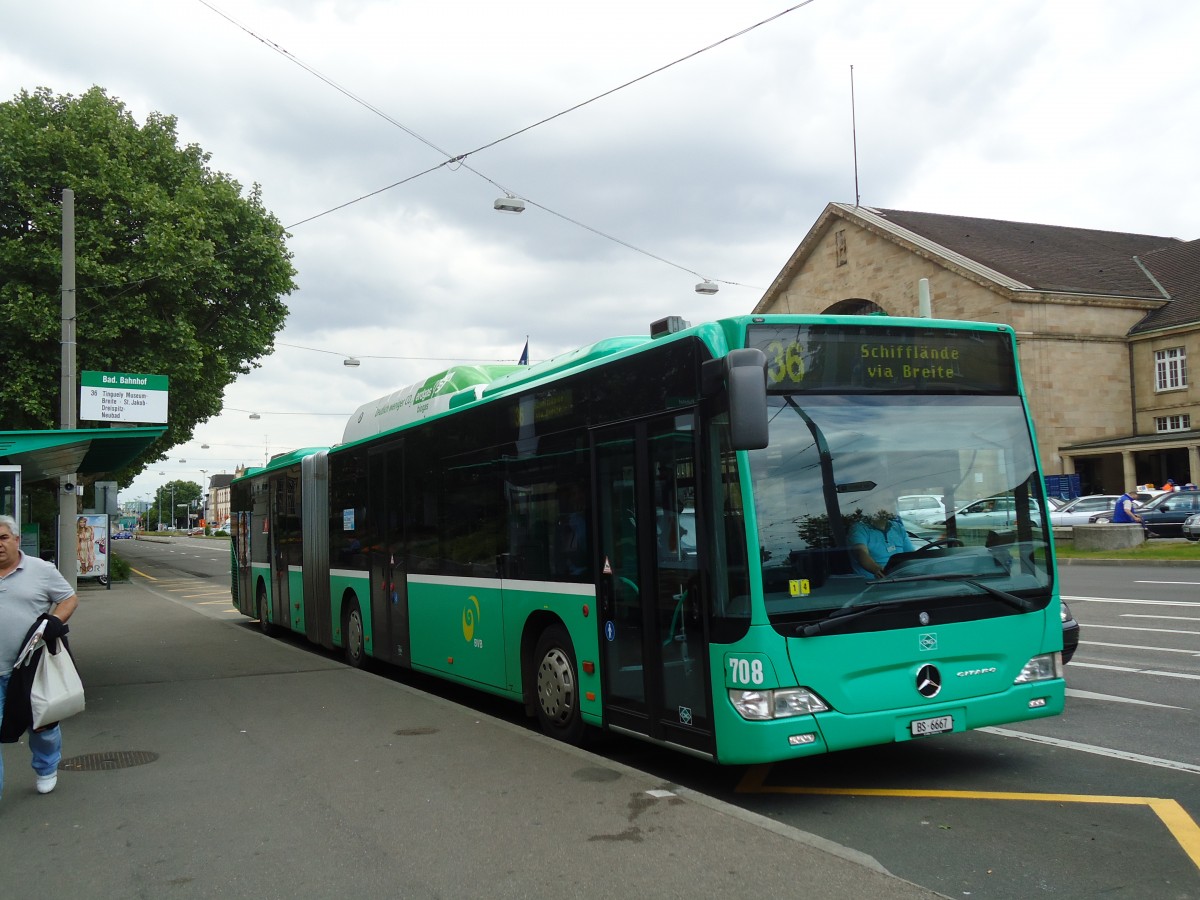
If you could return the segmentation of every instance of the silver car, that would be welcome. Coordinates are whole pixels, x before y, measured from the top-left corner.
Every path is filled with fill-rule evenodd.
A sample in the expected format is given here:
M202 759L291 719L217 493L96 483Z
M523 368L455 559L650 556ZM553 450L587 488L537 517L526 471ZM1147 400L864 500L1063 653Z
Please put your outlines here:
M1200 514L1195 514L1188 517L1184 522L1182 526L1182 535L1191 541L1200 541Z
M1088 523L1091 516L1098 513L1107 512L1112 513L1119 495L1089 495L1074 499L1060 509L1050 511L1048 515L1052 526L1057 527L1065 527Z

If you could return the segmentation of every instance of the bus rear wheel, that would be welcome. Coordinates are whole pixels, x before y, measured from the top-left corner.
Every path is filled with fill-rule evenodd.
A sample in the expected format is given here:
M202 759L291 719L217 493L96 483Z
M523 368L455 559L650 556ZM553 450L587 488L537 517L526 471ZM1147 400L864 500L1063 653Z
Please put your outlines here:
M257 611L260 629L263 634L271 637L274 633L274 627L270 622L268 616L268 607L266 590L264 585L261 582L258 587L257 596Z
M344 648L344 656L346 663L355 668L361 668L365 663L364 629L361 613L356 603L352 602L349 610L346 614L343 628Z
M566 742L576 744L582 740L584 725L579 704L580 700L576 659L570 637L563 625L555 624L543 631L536 645L533 660L533 682L536 692L535 708L541 729L548 736Z

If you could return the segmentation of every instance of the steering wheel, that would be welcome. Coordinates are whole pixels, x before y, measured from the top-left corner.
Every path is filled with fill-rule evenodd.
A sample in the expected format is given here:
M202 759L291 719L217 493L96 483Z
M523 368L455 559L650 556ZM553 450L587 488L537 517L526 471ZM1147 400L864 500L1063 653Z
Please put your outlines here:
M945 547L964 547L964 542L957 538L942 538L931 542L914 552L925 553Z

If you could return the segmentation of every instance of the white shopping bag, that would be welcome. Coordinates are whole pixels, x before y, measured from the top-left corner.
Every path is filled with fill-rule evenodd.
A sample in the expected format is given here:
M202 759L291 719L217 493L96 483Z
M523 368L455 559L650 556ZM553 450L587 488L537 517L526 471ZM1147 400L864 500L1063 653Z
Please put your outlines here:
M60 721L83 711L85 707L84 688L66 645L59 639L45 645L38 662L32 683L30 697L33 728L37 729Z

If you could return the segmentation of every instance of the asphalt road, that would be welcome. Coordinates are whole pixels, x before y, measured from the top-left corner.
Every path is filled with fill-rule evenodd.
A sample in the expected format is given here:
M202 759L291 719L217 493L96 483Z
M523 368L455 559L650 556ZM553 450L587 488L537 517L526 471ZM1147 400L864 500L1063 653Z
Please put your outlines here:
M1005 900L1045 894L1059 898L1200 898L1200 567L1069 565L1061 569L1062 592L1081 624L1081 645L1068 670L1068 704L1063 717L763 767L718 767L632 741L607 737L593 745L593 751L869 854L897 875L950 896ZM204 615L248 622L231 609L228 590L228 547L221 541L181 538L160 543L123 541L114 546L153 590L188 604ZM522 721L522 713L511 704L390 669L382 673L512 721Z

